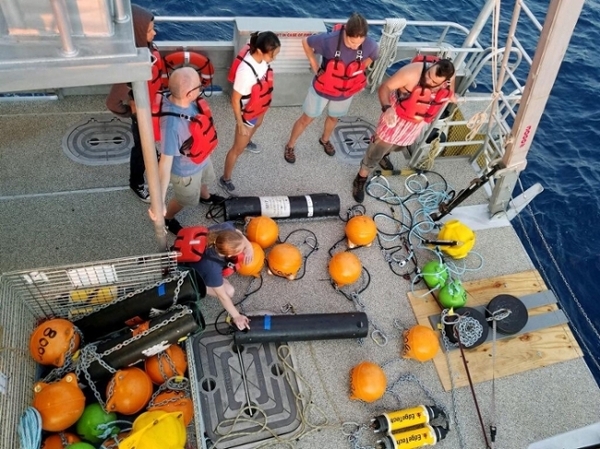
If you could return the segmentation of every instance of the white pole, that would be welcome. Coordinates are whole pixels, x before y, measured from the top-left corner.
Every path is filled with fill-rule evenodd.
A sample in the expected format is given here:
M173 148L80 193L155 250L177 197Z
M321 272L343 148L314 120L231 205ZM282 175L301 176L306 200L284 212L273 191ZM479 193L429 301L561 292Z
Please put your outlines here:
M506 210L518 178L518 174L526 167L526 157L543 113L573 32L585 0L552 0L549 7L523 95L506 149L503 160L506 170L502 171L495 185L490 204L491 215Z

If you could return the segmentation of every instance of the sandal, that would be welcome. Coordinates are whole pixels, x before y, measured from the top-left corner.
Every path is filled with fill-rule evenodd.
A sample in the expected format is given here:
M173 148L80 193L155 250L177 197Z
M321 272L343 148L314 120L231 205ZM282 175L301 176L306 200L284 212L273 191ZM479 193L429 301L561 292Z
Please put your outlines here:
M389 155L385 155L380 161L379 163L380 167L384 170L394 170L394 166L389 157Z
M336 152L335 148L333 146L330 141L324 142L323 142L321 138L319 138L319 142L320 144L323 148L325 153L329 156L334 156Z
M284 158L287 162L291 164L295 163L296 159L295 155L295 151L294 147L290 147L286 145L285 147L284 154Z

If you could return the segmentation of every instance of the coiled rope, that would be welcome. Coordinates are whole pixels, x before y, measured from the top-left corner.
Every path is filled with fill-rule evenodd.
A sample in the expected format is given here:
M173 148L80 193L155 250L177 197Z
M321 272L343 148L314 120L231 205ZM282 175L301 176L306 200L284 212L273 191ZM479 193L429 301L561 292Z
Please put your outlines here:
M370 88L370 92L373 93L382 81L386 71L396 60L398 41L405 28L407 23L406 19L386 19L386 23L382 31L382 36L379 43L379 57L367 77Z

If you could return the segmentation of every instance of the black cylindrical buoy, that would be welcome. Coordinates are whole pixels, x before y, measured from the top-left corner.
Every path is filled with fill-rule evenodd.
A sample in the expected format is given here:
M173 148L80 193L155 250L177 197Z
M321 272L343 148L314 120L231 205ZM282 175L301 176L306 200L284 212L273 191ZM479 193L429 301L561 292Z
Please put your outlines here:
M194 304L191 314L184 315L171 322L167 321L180 313L183 309L176 309L154 318L136 329L121 333L111 339L97 345L96 353L100 354L132 338L135 334L151 328L162 322L166 324L144 336L110 353L102 359L106 363L111 367L117 370L132 365L164 350L170 345L178 342L204 327L204 320L198 308ZM113 375L95 359L86 370L95 382L111 375Z
M138 294L90 314L74 322L75 326L81 331L86 342L96 341L103 337L124 328L134 326L148 320L153 310L167 310L174 304L173 300L178 281L174 280ZM196 301L206 295L206 288L202 279L194 270L190 270L185 278L178 295L177 304L184 304Z
M366 314L362 312L352 313L318 314L250 316L250 329L234 332L234 343L239 344L275 342L322 340L356 338L365 338L368 333L368 319Z
M334 216L338 216L340 209L340 197L336 194L319 193L310 195L294 196L252 197L236 197L228 198L224 203L224 213L226 221L230 221L240 220L246 217L253 216L267 216L273 218L312 218Z

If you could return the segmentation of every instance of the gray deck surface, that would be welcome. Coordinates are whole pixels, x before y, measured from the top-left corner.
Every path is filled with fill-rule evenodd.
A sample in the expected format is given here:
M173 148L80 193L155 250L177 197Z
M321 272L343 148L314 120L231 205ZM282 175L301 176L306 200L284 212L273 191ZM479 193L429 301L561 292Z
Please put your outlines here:
M147 217L147 207L128 190L128 164L96 167L75 164L62 152L61 143L65 131L84 116L105 111L103 96L68 98L57 102L0 104L0 272L102 260L157 252L152 225ZM392 274L376 246L360 249L357 253L372 275L371 285L361 296L370 318L387 334L390 343L381 348L368 338L362 346L354 340L291 343L301 375L308 381L314 403L326 413L332 426L297 441L297 448L343 449L352 447L340 430L339 423L349 421L365 424L376 414L430 402L416 382L403 383L395 390L402 402L389 395L372 404L348 400L350 368L365 359L384 365L389 384L405 373L414 373L439 402L452 409L452 395L444 393L433 364L401 359L400 330L393 325L396 318L404 329L416 323L406 296L411 283ZM525 448L534 441L597 422L600 393L582 358L496 380L496 404L498 435L495 447L509 449ZM318 143L323 121L318 119L297 142L297 164L287 164L281 155L292 125L301 112L299 106L272 109L254 140L264 151L260 154L243 154L238 161L233 178L239 195L294 195L327 192L340 194L343 215L352 204L351 183L357 169L325 155ZM317 235L320 249L308 259L305 277L297 282L266 276L262 289L243 304L246 314L262 311L280 312L285 303L291 303L298 314L354 311L353 304L332 289L327 278L327 249L344 235L344 224L336 219L279 223L281 237L298 228L308 228ZM512 227L478 231L475 249L486 262L481 270L464 275L463 280L480 279L528 270L533 267ZM469 388L455 390L457 411L467 449L485 448ZM221 142L213 157L217 176L221 175L224 157L232 142L233 122L227 96L209 98ZM456 158L437 163L434 169L444 175L457 191L466 186L475 175L466 160ZM378 107L376 97L363 93L352 105L351 114L376 120ZM489 424L491 382L475 385L485 423ZM181 212L179 219L184 226L205 223L206 205ZM204 299L207 323L221 310L214 298ZM389 207L368 197L364 203L370 215L378 211L389 211ZM459 448L457 433L454 429L439 447ZM238 301L250 280L233 276ZM403 196L403 177L390 179L391 186ZM482 191L477 193L464 204L485 203ZM376 439L363 431L361 445L373 445ZM403 155L394 155L395 162L402 163ZM215 184L213 192L223 194Z

